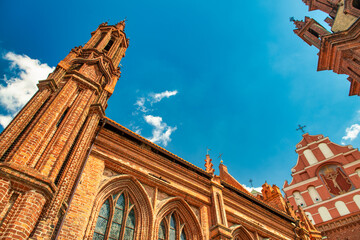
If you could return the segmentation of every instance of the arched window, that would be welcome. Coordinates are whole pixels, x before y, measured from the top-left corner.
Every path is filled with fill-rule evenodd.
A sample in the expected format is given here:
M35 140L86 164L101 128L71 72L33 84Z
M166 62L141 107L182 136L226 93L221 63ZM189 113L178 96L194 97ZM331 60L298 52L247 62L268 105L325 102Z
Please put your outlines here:
M319 148L325 157L326 159L335 155L333 153L327 144L326 143L322 143L318 145Z
M312 199L314 203L320 202L321 200L321 198L314 186L310 186L309 188L308 186L308 190L309 194Z
M102 240L106 239L113 240L133 240L136 226L135 206L132 203L127 193L125 192L121 193L118 193L108 197L101 207L96 224L94 233L93 240Z
M306 205L304 200L302 196L299 191L295 191L294 193L293 191L293 196L298 207L300 205L301 207L305 207Z
M350 213L345 203L341 201L337 201L335 204L335 206L337 209L340 215L342 216L346 215Z
M323 221L324 222L332 219L332 218L327 208L325 207L320 207L318 210L319 213Z
M311 214L312 213L306 212L305 213L306 215L311 222L311 223L315 225L315 222Z
M353 198L354 201L360 210L360 195L355 195Z
M158 236L158 240L185 240L187 239L185 230L186 226L185 222L181 220L179 215L175 212L172 212L172 213L166 216L161 222L159 228Z
M318 161L317 159L311 150L308 149L303 152L303 153L305 157L309 164L310 165L316 164Z

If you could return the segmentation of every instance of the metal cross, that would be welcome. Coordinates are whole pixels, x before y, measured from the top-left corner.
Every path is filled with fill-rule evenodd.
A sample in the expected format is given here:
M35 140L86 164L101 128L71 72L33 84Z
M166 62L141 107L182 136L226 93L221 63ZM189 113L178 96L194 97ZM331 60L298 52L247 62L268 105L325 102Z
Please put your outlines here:
M249 181L251 185L252 189L253 187L253 180L251 179L249 179Z
M209 155L209 151L210 151L212 150L207 147L207 155Z
M307 126L303 125L305 126L301 126L299 123L298 127L299 126L298 130L297 128L296 131L300 130L304 133L305 133L303 129Z
M222 153L218 155L220 156L217 158L220 158L220 163L223 163L222 156L223 154Z

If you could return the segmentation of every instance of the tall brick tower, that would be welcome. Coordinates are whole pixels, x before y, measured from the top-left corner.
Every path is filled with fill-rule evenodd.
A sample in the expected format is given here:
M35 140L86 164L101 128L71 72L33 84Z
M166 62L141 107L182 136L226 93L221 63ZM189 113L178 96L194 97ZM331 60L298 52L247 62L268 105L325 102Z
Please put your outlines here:
M55 238L57 229L61 226L61 220L68 207L71 196L83 167L87 154L96 135L99 122L104 117L104 110L107 106L107 101L113 92L120 74L119 64L128 46L128 40L124 32L125 22L122 21L115 25L102 24L93 32L90 40L82 47L75 47L57 66L54 72L49 75L47 79L39 82L39 90L2 133L0 139L0 239L48 239Z
M360 53L359 49L360 45L360 0L303 0L304 3L309 6L309 11L320 10L330 15L325 20L331 28L331 32L328 31L313 19L305 16L305 21L299 21L292 19L296 26L294 32L308 44L313 45L319 49L318 71L331 70L339 74L345 74L349 76L347 80L351 82L349 95L360 95Z

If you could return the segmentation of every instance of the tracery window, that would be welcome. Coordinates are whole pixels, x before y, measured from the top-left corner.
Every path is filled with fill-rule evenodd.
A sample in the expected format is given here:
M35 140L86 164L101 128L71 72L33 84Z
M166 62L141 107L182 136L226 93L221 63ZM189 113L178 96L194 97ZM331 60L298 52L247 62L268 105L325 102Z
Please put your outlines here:
M185 223L180 219L179 215L174 212L164 217L164 218L161 222L159 228L158 236L158 240L186 240L185 225Z
M133 240L136 228L136 220L135 207L132 203L130 198L126 192L122 192L113 195L106 199L101 208L97 220L93 237L93 240L102 240L106 239L111 240Z

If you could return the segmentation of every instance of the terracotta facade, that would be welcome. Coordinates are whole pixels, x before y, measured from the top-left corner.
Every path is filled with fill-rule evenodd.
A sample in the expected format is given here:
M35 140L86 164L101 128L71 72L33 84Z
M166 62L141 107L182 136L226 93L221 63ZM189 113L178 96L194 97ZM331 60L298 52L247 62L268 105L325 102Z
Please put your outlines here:
M292 180L290 184L286 181L283 189L288 199L292 205L301 207L309 218L327 239L352 240L358 239L360 235L360 152L350 146L342 146L334 143L322 135L310 135L307 133L303 135L303 140L296 147L296 151L299 156L296 165L292 170Z
M209 155L205 159L205 170L197 167L134 133L106 117L103 112L120 76L119 62L124 55L129 43L124 32L125 21L113 25L101 24L84 46L74 48L47 79L38 83L39 90L0 135L0 239L176 239L213 240L234 239L238 240L291 239L320 239L320 235L301 210L296 214L281 195L279 189L265 184L263 196L255 197L243 188L230 174L225 165L220 164L220 176L216 176Z
M300 21L292 19L296 26L294 32L308 44L313 45L319 49L318 71L331 70L339 74L346 74L350 83L350 88L349 95L360 95L360 55L359 51L360 41L360 4L359 0L303 0L304 3L309 6L309 11L320 10L330 15L324 20L331 28L331 32L328 31L313 19L306 17L304 21Z

